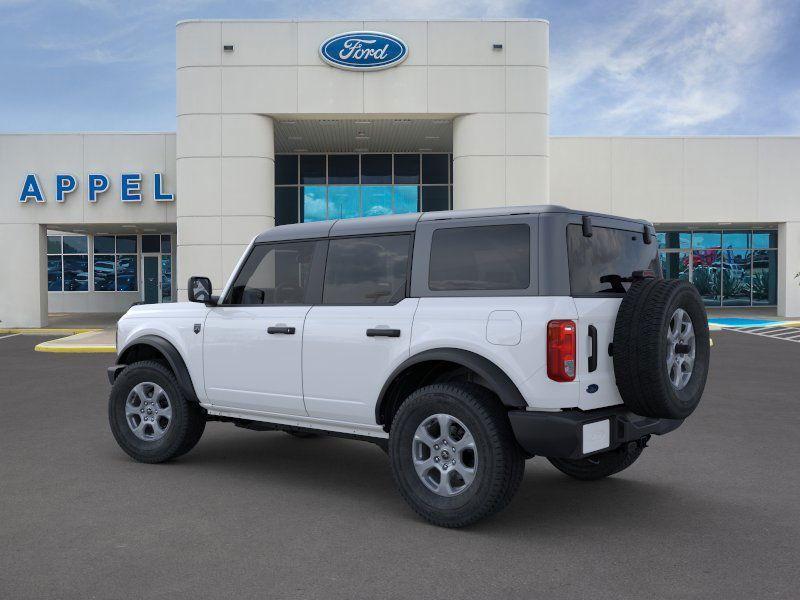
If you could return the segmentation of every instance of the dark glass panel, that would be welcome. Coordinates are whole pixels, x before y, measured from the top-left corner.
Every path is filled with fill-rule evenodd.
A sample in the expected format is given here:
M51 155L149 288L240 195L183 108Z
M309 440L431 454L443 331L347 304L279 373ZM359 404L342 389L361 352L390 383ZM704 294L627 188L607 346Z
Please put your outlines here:
M294 187L277 187L275 190L275 225L282 225L296 223L299 221L298 208L298 188Z
M326 184L326 155L300 155L300 184Z
M115 240L114 236L94 236L94 253L104 253L111 254L115 253Z
M160 235L142 235L141 244L142 242L142 253L156 253L160 252Z
M275 156L275 181L276 185L296 185L298 182L298 159L297 155L282 155L280 154Z
M88 251L88 237L84 235L77 236L65 235L63 238L63 250L64 254L86 254Z
M169 255L163 255L161 260L162 264L162 287L161 289L162 301L171 301L172 281L171 273L172 271L172 257Z
M61 236L53 235L47 235L47 254L62 254L61 240Z
M448 186L422 186L421 191L421 210L426 212L447 210L449 209L448 190Z
M420 154L398 154L394 156L394 183L399 184L418 184L420 181Z
M48 291L62 291L62 258L59 254L58 256L51 256L47 258L48 272Z
M167 234L161 236L161 252L165 254L169 254L172 252L171 235Z
M65 255L63 259L64 261L64 291L88 291L88 281L89 277L88 270L88 259L86 255Z
M135 291L138 289L137 270L137 259L136 255L130 255L126 256L117 256L117 291Z
M116 251L118 254L123 253L137 253L137 239L135 235L128 235L126 236L116 236Z
M94 254L94 291L115 291L115 257L111 255Z
M359 184L359 156L354 154L352 155L328 155L328 184Z
M448 154L422 154L422 184L448 184Z
M361 184L378 184L391 183L392 179L392 154L364 154L361 158Z

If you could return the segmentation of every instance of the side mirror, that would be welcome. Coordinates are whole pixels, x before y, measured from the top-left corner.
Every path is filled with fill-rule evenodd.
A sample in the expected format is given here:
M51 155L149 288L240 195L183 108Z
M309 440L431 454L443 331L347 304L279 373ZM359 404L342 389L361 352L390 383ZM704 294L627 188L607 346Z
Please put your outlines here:
M215 305L218 298L212 296L212 285L210 279L206 277L193 276L189 278L188 285L188 298L190 302L201 302L206 304Z

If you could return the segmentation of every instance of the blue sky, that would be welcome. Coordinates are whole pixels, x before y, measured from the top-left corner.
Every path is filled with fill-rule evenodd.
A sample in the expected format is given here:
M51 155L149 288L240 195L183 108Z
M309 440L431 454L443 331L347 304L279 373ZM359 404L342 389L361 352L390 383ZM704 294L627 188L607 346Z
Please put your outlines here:
M359 18L540 17L551 22L551 133L555 135L619 135L800 134L800 4L797 0L613 1L422 0L318 1L117 0L0 0L0 131L171 131L175 129L174 24L188 18Z

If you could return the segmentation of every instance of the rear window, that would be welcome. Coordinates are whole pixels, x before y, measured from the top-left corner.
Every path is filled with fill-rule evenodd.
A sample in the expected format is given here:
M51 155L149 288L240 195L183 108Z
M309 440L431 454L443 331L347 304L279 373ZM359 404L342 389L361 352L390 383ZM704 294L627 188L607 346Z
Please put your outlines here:
M584 237L581 225L568 225L567 230L567 238L571 294L582 295L621 293L629 288L630 282L619 282L617 278L629 278L634 271L651 270L659 277L660 269L657 256L657 245L654 237L651 244L644 244L643 233L593 226L591 237Z
M429 273L429 289L433 291L477 290L523 290L529 288L531 267L530 252L530 227L525 224L478 226L455 228L442 228L435 231L432 238Z

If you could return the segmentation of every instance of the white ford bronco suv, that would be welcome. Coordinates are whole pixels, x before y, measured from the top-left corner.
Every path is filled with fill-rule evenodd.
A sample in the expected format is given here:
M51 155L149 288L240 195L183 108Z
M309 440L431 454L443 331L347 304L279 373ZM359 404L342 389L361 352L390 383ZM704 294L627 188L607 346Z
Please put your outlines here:
M703 301L690 282L661 278L655 233L650 223L547 205L398 215L277 226L255 237L219 296L213 295L209 278L191 277L188 284L189 303L133 306L118 322L117 364L110 368L109 427L123 450L138 461L155 463L177 458L196 446L208 421L222 421L253 430L281 430L300 437L321 433L373 441L386 450L399 493L419 515L438 526L466 526L505 507L521 483L526 459L541 455L569 476L585 480L599 479L626 469L640 457L651 435L663 435L677 428L698 404L705 385L709 363L709 333Z

